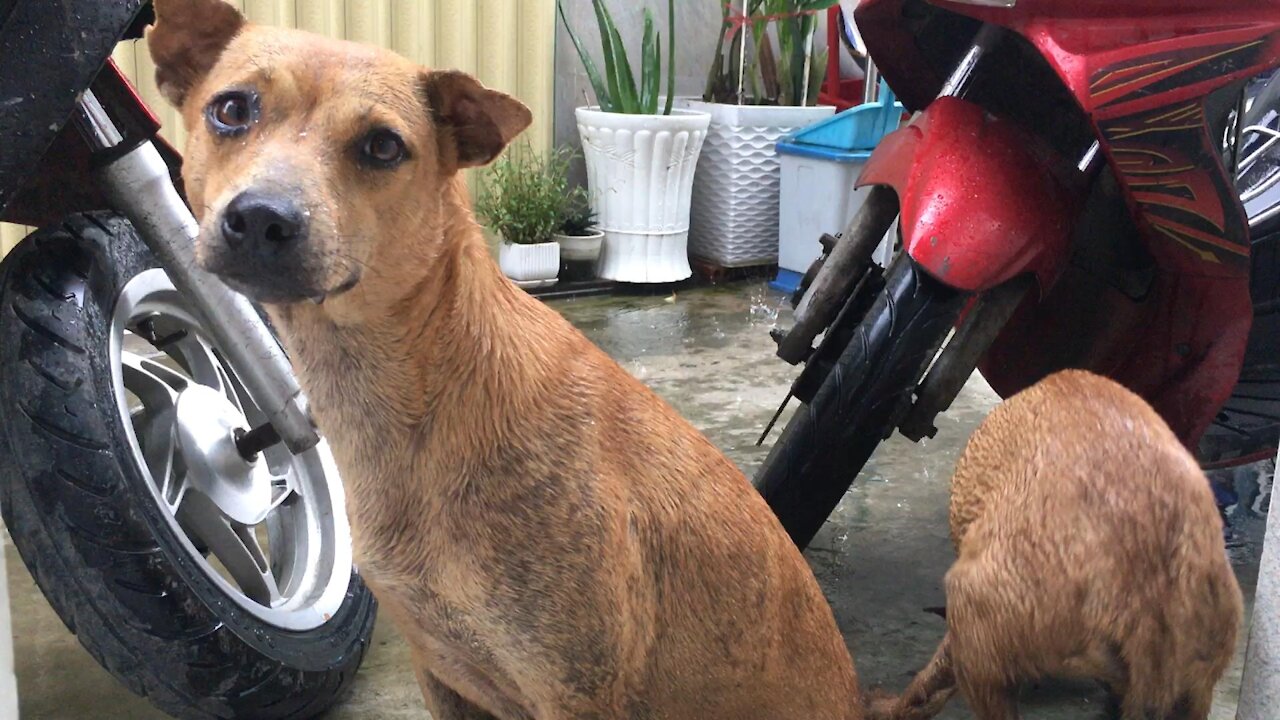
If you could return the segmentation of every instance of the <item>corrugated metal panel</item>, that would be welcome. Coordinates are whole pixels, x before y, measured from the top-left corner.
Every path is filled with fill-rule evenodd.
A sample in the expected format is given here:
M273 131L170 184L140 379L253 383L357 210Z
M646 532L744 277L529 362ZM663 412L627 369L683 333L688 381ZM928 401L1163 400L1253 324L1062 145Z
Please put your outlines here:
M314 32L388 47L428 67L457 68L474 73L488 85L517 96L531 107L536 120L527 137L536 148L549 147L553 99L555 0L242 0L231 3L243 9L252 21L263 24L302 28ZM177 118L155 91L152 66L144 42L137 42L136 48L122 49L116 56L164 120L166 138L182 141Z
M32 231L32 228L6 223L0 223L0 257L2 257L25 236Z
M555 0L232 0L253 22L305 29L312 32L389 47L428 67L461 69L475 74L488 85L512 94L531 106L535 122L525 136L537 150L551 145L554 69ZM160 96L154 84L154 68L144 41L122 43L113 56L160 118L164 126L162 134L181 149L186 140L178 114ZM26 230L0 224L0 255L25 234Z

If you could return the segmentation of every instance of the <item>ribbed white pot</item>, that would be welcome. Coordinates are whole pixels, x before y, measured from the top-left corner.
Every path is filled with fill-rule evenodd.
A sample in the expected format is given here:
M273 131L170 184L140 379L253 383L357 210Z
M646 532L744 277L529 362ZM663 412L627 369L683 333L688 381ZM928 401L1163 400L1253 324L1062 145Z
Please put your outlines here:
M691 109L707 112L711 117L707 138L699 163L693 190L689 254L724 267L739 267L777 263L778 255L780 163L774 146L784 135L835 114L833 106L798 107L733 105L692 100L688 104Z
M499 265L504 274L511 279L520 282L532 282L553 280L557 278L560 264L560 248L558 242L548 242L533 244L516 244L503 241L499 250Z
M605 235L596 272L603 279L634 283L666 283L686 279L692 274L687 251L691 191L698 159L710 120L708 113L676 109L671 116L607 113L593 107L579 107L576 114L586 162L591 206Z

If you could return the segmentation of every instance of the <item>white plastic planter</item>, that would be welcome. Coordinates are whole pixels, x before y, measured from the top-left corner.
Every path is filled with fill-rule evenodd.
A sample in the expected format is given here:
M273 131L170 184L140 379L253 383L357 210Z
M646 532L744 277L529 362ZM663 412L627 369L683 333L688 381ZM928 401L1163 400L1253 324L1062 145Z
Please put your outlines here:
M596 212L598 225L605 235L597 266L597 274L604 279L632 283L667 283L686 279L692 274L688 259L689 210L694 175L710 119L706 113L675 109L671 116L607 113L593 107L579 107L576 113L585 158L592 209Z
M604 237L604 232L597 232L590 235L576 236L556 234L552 237L560 245L560 261L586 262L595 263L600 254Z
M774 149L777 141L790 132L833 115L834 106L799 107L732 105L693 100L689 102L690 109L709 112L711 120L693 191L689 254L723 267L739 267L773 264L778 258L779 188L780 163Z
M556 242L549 242L533 244L514 244L503 241L499 250L499 265L504 274L518 285L527 288L547 286L556 283L560 265L560 245Z
M560 244L560 258L561 262L560 277L567 282L592 280L597 277L596 269L605 233L597 232L590 235L576 236L557 234L552 237Z

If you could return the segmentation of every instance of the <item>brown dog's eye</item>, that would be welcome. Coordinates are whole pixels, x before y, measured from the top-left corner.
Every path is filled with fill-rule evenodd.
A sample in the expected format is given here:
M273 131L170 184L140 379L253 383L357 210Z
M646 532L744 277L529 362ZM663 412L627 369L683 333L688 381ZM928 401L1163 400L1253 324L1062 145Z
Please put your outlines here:
M246 132L254 120L257 113L256 96L242 91L232 91L221 94L210 103L206 110L206 118L212 130L219 135L236 136Z
M407 157L407 150L403 141L395 132L385 129L379 129L369 134L365 139L361 148L361 155L364 162L376 168L388 169L394 167L404 161Z

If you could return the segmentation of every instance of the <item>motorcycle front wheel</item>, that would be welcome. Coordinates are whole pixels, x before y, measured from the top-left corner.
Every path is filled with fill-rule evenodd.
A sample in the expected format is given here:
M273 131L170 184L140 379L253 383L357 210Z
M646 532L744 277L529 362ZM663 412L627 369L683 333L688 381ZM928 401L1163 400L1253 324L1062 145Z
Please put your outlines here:
M341 484L325 443L296 457L280 444L246 460L235 451L234 434L266 422L230 365L204 332L198 315L177 290L126 220L112 215L81 215L27 237L0 264L0 486L0 512L20 554L50 604L87 650L124 685L176 718L311 718L330 708L349 688L372 634L377 605L354 569Z
M755 477L755 484L797 546L804 550L839 503L880 442L890 436L910 407L913 393L959 315L966 296L929 277L906 253L900 253L888 267L883 288L864 317L859 318L851 339L811 400L797 409Z

